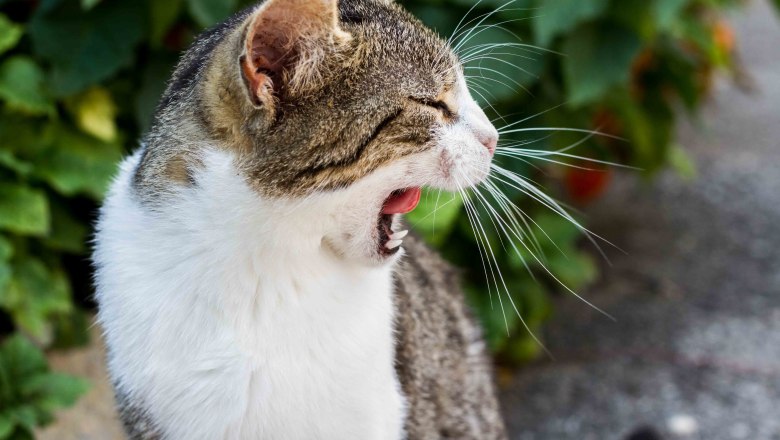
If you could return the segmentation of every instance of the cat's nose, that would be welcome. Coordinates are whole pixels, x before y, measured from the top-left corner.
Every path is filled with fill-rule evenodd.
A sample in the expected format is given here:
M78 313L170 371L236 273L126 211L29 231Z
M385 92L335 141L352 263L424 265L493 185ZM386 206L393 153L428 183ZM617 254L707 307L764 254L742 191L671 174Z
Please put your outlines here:
M478 139L483 146L487 149L491 156L495 153L497 145L498 139L498 134L494 131L488 133L484 133L479 136Z

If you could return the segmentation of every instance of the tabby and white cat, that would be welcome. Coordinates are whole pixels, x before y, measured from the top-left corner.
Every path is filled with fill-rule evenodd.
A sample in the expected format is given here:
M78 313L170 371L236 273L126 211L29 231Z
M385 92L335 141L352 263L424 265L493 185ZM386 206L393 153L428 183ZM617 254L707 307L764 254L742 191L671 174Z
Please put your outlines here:
M474 185L486 178L499 135L467 91L460 62L444 42L395 3L379 0L267 0L203 34L181 59L157 110L155 122L140 151L125 161L100 214L94 255L100 320L109 349L108 360L123 423L132 439L498 439L506 437L481 336L466 307L453 270L414 236L407 236L399 216L415 208L423 186L453 190Z

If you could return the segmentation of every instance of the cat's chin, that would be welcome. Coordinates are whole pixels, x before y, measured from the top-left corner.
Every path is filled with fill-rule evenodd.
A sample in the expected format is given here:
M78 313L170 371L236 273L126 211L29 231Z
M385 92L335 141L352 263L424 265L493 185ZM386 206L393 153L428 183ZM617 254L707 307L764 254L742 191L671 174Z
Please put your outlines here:
M356 222L339 233L323 237L323 247L341 259L350 260L372 266L384 265L395 261L403 252L402 248L403 240L408 234L400 219L402 215L410 212L416 208L420 200L421 192L421 187L408 187L389 191L385 197L372 202L368 200L364 201L361 207L353 206L351 218Z

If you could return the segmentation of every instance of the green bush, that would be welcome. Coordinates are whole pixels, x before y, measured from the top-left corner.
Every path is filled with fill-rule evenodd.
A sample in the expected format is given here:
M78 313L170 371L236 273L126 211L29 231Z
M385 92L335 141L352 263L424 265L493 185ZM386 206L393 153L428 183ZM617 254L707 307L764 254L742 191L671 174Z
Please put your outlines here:
M251 2L239 0L0 0L0 311L0 386L0 438L26 438L35 424L48 422L53 406L69 404L84 387L80 380L49 374L39 349L84 342L87 318L74 301L89 307L90 284L87 264L89 225L119 158L132 148L150 122L152 111L178 56L197 32ZM650 173L670 164L689 174L691 170L681 149L672 143L677 106L694 111L706 94L713 70L731 66L730 33L719 12L735 0L517 0L513 3L485 0L477 5L467 0L410 0L402 3L443 35L450 35L466 12L469 19L500 9L483 23L502 26L482 26L464 36L460 53L489 55L468 64L475 93L492 110L518 123L503 133L503 140L528 143L524 148L550 152L579 142L575 154L633 165ZM549 293L582 287L597 277L597 265L578 245L583 235L578 228L514 188L501 185L510 200L525 211L536 237L527 237L528 248L515 253L483 210L476 214L487 227L483 244L491 245L511 296L529 329L536 331L550 312ZM481 316L492 348L511 361L533 358L539 350L503 293L499 296L493 279L488 284L474 234L460 198L430 193L409 220L452 261L464 268L468 292ZM551 191L581 202L594 198L607 181L608 171L567 168L548 160L584 164L580 159L526 152L519 158L498 156L499 164L515 174L555 185ZM595 130L627 141L569 131L512 131L531 127L558 127Z

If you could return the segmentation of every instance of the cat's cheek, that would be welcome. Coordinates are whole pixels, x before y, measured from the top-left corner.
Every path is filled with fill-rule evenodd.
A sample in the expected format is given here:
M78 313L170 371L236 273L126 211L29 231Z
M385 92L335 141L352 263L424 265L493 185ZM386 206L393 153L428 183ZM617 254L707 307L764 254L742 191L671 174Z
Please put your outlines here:
M489 174L492 155L478 142L465 124L455 124L440 133L437 140L438 148L434 150L438 152L438 169L436 174L440 176L440 182L433 185L440 188L452 191L461 190L476 186L484 181Z

